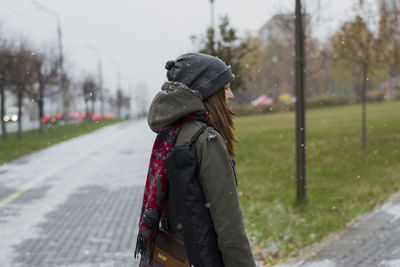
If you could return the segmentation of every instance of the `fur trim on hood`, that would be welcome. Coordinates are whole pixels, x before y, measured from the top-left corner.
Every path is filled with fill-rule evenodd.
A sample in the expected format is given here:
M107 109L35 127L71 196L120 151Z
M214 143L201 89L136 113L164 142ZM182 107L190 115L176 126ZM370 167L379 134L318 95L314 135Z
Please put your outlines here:
M199 91L192 90L182 83L170 81L163 84L160 92L157 93L150 106L148 117L148 123L150 127L155 133L159 133L162 128L173 123L181 118L194 112L206 110L202 101L202 97Z

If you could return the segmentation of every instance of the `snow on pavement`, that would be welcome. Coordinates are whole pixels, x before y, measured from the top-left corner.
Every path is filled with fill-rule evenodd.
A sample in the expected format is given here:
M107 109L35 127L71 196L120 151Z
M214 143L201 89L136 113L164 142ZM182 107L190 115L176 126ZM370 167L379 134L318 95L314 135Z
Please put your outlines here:
M1 266L11 266L17 252L13 250L14 246L28 239L37 238L39 232L36 226L46 220L45 215L55 210L67 200L69 196L84 186L100 186L112 191L129 186L143 186L148 166L148 162L155 135L149 128L145 120L120 123L105 127L92 133L75 138L21 158L0 167L0 226L0 260ZM38 197L20 203L18 199L22 200L27 193L36 190L38 193L41 189L44 193Z

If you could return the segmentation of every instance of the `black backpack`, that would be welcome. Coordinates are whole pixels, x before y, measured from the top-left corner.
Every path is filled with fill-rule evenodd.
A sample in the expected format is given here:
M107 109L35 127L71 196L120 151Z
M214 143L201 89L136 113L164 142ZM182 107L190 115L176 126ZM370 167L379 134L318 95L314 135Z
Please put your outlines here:
M194 144L197 139L200 135L208 126L204 124L195 134L190 141L175 147L171 150L166 159L166 170L170 188L171 188L172 198L175 208L178 221L182 224L182 233L186 250L189 260L191 266L200 267L222 267L224 266L219 248L218 247L217 237L207 203L203 193L199 178L199 174Z

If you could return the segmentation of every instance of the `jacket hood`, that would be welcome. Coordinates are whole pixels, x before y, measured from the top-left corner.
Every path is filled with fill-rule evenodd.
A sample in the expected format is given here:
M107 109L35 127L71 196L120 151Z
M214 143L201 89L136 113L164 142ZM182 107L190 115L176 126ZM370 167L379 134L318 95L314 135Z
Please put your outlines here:
M170 81L163 84L160 92L157 93L150 106L148 116L148 123L150 127L155 133L159 133L162 128L171 124L181 118L194 112L206 110L202 101L202 97L199 91L192 90L182 83Z

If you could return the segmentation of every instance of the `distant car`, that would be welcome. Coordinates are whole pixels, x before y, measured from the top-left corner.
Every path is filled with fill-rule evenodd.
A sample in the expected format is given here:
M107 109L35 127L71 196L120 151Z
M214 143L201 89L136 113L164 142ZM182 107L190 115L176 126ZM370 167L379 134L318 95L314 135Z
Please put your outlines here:
M18 108L16 107L8 107L10 108L6 108L6 112L3 118L3 121L7 123L10 122L17 122L18 120Z
M103 118L103 115L101 114L95 114L93 115L92 116L92 120L99 120Z
M108 120L113 119L116 119L116 117L113 112L111 112L109 113L104 117Z
M62 113L57 113L57 115L47 115L43 117L41 118L43 119L41 119L43 123L48 124L54 124L63 119L63 117Z
M67 120L77 120L81 121L83 119L81 115L80 116L78 112L72 112L67 115Z
M84 120L88 120L92 119L93 115L94 114L90 111L88 112L84 112L82 115L82 119Z

